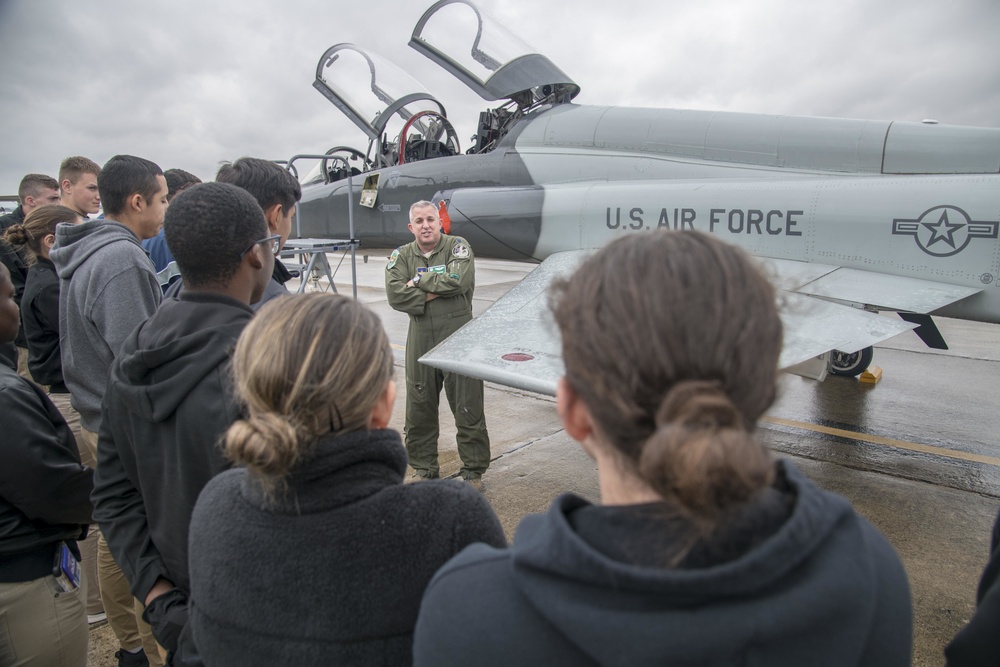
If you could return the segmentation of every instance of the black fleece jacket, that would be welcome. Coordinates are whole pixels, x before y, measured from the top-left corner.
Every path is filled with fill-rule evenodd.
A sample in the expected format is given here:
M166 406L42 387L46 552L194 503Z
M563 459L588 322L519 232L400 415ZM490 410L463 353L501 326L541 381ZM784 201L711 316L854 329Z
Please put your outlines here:
M143 601L158 577L164 577L185 591L189 588L187 554L188 525L198 494L211 477L228 467L219 445L220 437L242 413L232 392L229 374L231 354L238 336L254 314L247 305L222 295L185 291L179 298L166 299L156 312L130 335L113 365L103 403L94 494L94 515L135 596Z
M92 508L89 497L93 484L93 471L81 464L76 442L68 426L56 408L38 387L0 364L0 494L0 581L4 581L4 570L19 556L61 541L80 539L90 522ZM51 572L51 550L47 566Z
M992 531L990 557L982 575L977 591L977 610L969 622L954 638L945 649L946 664L950 667L989 667L1000 664L1000 514L999 512Z
M21 317L29 354L28 367L33 379L41 384L50 386L50 391L57 393L68 393L63 379L59 337L59 297L60 285L55 266L50 260L44 257L37 257L35 262L29 267L25 290L21 303Z
M245 469L233 469L218 476L207 485L192 516L190 545L191 584L190 622L200 654L208 667L267 665L410 665L413 627L423 590L439 566L468 544L481 541L496 547L506 544L499 522L483 495L455 479L402 484L407 458L398 432L375 429L319 439L313 456L302 462L288 481L289 492L271 504ZM492 603L474 587L463 592L485 609Z

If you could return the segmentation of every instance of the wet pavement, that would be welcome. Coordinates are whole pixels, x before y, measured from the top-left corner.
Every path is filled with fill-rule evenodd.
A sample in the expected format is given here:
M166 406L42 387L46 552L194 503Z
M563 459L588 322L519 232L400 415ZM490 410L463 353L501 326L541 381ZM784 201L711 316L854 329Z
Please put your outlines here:
M974 612L975 588L988 556L989 534L1000 503L1000 440L996 399L1000 392L1000 326L940 319L937 324L951 347L949 351L928 350L913 334L905 334L876 348L874 364L883 368L883 379L874 386L835 376L822 383L784 375L780 396L759 429L759 435L778 455L790 458L819 485L843 495L887 536L902 558L910 580L915 612L914 665L942 665L944 646ZM487 383L486 412L494 457L483 488L510 538L525 514L545 511L556 496L569 491L599 501L596 467L560 427L553 399ZM392 427L402 430L405 395L403 360L408 317L389 308L384 294L383 277L388 251L365 250L358 258L358 297L382 317L396 355L398 396ZM474 310L478 315L533 269L533 265L478 259ZM440 458L442 476L456 475L459 468L452 419L442 396ZM351 294L349 260L340 269L335 281L341 293ZM334 267L341 257L330 255Z

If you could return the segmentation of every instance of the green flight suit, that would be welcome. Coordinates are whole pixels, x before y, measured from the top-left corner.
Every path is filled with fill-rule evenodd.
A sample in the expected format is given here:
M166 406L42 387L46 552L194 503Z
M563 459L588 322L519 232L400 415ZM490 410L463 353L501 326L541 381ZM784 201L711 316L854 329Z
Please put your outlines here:
M472 319L472 300L475 283L474 257L468 243L460 237L442 234L440 241L428 257L424 257L415 241L396 249L387 264L386 289L389 305L394 309L410 316L406 349L406 410L404 436L410 464L419 475L438 478L439 396L443 384L456 423L458 452L462 463L461 475L468 479L479 478L488 467L490 460L490 447L483 407L483 381L429 367L419 363L418 359ZM422 277L417 286L410 287L406 284L419 273ZM427 302L427 294L439 295Z

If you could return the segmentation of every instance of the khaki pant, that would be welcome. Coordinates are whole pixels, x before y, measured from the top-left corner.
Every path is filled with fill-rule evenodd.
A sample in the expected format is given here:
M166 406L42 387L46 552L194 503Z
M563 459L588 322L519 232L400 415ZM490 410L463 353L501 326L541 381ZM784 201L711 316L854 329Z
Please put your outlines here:
M162 667L163 663L150 627L142 620L143 604L132 596L129 583L110 552L104 536L100 535L98 540L97 557L97 568L102 600L109 624L124 649L133 649L141 645L149 660L151 667ZM81 426L81 451L85 448L89 448L96 458L98 435Z
M97 550L99 531L96 524L91 526L87 539L77 542L81 552L81 566L82 582L86 592L86 610L88 615L100 614L104 611L97 572ZM79 413L71 406L69 393L48 393L49 398L58 409L69 426L77 442L82 463L91 468L96 468L96 450L92 450L82 440L80 429Z
M29 352L27 348L17 347L18 358L17 359L17 371L19 375L32 381L33 379L27 365L28 361Z
M35 666L44 667L86 667L88 659L88 628L81 588L66 593L60 590L53 576L49 575L32 581L19 583L0 583L0 665L7 667Z

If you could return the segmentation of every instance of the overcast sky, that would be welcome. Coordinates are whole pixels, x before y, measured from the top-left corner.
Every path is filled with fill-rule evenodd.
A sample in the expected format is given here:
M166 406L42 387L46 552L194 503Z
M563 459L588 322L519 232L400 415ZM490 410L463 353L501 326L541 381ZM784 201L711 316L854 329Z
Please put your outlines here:
M365 137L311 86L319 56L332 44L349 41L383 54L423 83L446 107L466 149L478 111L488 104L406 44L415 23L432 1L368 0L351 4L345 0L175 0L171 2L0 0L0 194L13 194L25 172L56 174L61 158L81 153L102 164L114 154L128 153L152 159L165 169L179 167L211 180L220 161L247 155L281 160L297 153L320 153L338 143L366 148ZM914 121L932 117L943 123L1000 127L1000 53L997 48L1000 6L998 0L701 0L695 1L616 0L480 0L479 5L551 59L583 88L576 103L666 107Z

